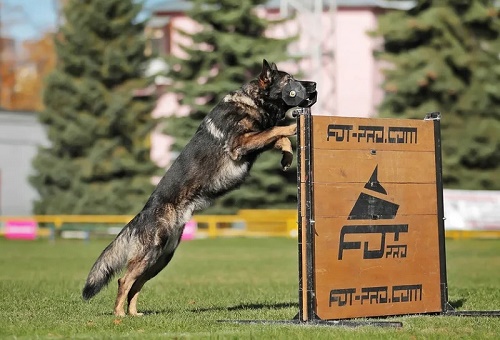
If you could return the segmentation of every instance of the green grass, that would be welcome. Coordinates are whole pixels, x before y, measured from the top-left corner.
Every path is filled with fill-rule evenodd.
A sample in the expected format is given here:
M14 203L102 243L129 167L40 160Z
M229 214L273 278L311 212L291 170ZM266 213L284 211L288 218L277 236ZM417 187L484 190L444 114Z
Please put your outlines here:
M90 242L57 240L54 244L44 240L32 242L17 242L0 239L0 338L43 338L56 339L79 338L111 339L122 338L150 339L154 338L335 339L399 339L500 338L500 318L433 316L408 316L387 319L393 321L402 321L404 326L400 329L368 327L350 328L300 325L220 323L219 319L286 320L293 318L298 309L297 286L297 240L277 238L249 239L235 238L231 239L199 240L182 243L171 264L145 287L139 300L139 310L148 313L142 317L115 318L111 313L116 292L115 281L88 303L81 300L80 293L89 268L108 241L94 240ZM500 240L461 240L447 242L449 296L451 302L462 310L500 310Z

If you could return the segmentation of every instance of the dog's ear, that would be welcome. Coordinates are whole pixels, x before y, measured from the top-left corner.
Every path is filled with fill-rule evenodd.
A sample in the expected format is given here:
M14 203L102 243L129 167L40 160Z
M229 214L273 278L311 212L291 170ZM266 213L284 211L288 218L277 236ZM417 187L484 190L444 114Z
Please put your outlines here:
M273 71L267 60L264 59L262 68L261 72L259 76L259 87L264 88L271 83L272 71Z

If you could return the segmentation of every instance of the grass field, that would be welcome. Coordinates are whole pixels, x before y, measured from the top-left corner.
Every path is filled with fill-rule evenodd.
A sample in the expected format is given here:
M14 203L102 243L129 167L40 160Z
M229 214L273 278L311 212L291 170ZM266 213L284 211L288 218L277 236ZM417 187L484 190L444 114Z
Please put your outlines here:
M58 240L54 243L44 240L32 242L17 242L0 239L0 338L41 338L56 339L79 338L112 339L121 338L151 339L155 338L312 339L439 339L459 338L470 339L500 338L500 318L483 317L417 316L388 318L392 321L402 321L404 326L400 329L368 327L353 328L273 324L248 324L220 323L219 319L286 320L293 318L298 309L296 240L280 238L247 239L233 238L183 242L171 264L145 287L139 301L139 310L147 313L141 317L116 318L111 314L116 292L115 282L88 303L81 300L80 293L89 268L108 241L94 240L89 242ZM451 302L461 310L500 310L500 240L461 240L447 242L449 297Z

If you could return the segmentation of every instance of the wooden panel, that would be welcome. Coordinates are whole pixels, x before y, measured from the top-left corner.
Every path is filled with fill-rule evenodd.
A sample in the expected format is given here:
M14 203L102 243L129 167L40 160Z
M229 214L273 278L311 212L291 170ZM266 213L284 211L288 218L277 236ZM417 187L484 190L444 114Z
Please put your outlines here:
M315 311L320 319L332 319L435 312L442 311L440 252L438 230L434 122L430 121L313 116L312 141L313 154L314 238L314 269Z
M378 172L378 180L383 183L436 183L435 162L435 156L434 152L381 151L374 155L368 150L332 150L314 149L314 162L313 167L314 171L313 175L315 183L344 183L348 182L367 183L376 167Z
M312 145L312 173L305 173L304 166L300 175L301 189L305 189L305 183L312 183L313 202L306 202L303 194L300 204L301 212L309 204L313 204L314 243L312 276L304 275L307 270L304 266L302 280L314 284L314 313L323 320L362 317L437 312L442 311L443 304L436 176L434 126L434 121L348 118L344 117L312 116L312 140L305 141L304 125L300 132L302 146ZM308 265L303 243L302 265ZM305 228L300 239L305 242ZM308 310L304 302L300 308Z
M314 145L315 148L326 149L365 150L370 149L400 151L434 151L435 147L434 142L434 121L398 119L382 119L327 116L312 116L312 125Z
M432 215L422 216L402 216L389 220L367 221L354 221L343 218L316 218L315 229L315 269L316 314L322 319L330 319L432 312L441 311L440 268L437 217Z
M397 216L408 215L422 215L437 214L436 184L397 184L393 183L385 184L381 183L388 194L385 194L371 190L365 188L365 183L337 183L335 184L314 184L314 214L316 218L321 217L348 217L353 210L356 203L366 206L371 205L373 214L376 215L375 207L382 207L387 203L395 205Z

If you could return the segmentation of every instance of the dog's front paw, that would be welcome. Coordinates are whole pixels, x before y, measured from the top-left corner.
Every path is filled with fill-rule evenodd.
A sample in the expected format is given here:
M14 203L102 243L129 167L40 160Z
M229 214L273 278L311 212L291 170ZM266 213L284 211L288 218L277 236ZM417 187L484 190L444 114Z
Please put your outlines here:
M297 131L297 125L295 122L294 124L287 126L286 127L286 136L291 136L296 135Z
M282 156L281 163L282 169L283 171L287 171L290 167L292 163L293 159L293 153L292 153L288 151L283 151Z

